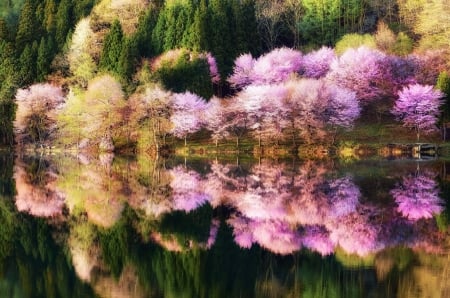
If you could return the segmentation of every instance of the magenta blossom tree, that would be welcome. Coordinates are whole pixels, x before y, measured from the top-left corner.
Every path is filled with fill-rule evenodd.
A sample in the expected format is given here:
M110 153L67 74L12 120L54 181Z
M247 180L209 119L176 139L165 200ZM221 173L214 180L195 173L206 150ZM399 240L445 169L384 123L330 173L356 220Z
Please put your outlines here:
M431 218L435 214L442 212L443 208L443 203L439 196L439 188L431 172L425 172L422 174L418 174L404 177L402 182L399 184L390 192L398 206L397 211L405 217L414 221L424 218Z
M302 60L302 53L293 49L285 48L277 48L255 60L250 54L246 54L239 56L236 60L232 75L227 79L233 88L238 89L242 88L251 84L256 85L260 85L278 83L285 81L292 75L297 73L301 70Z
M219 73L217 63L215 57L209 52L202 54L201 57L204 57L208 63L211 80L213 83L217 83L219 82L221 78Z
M186 139L188 135L197 131L202 127L203 123L201 115L206 107L206 103L203 98L202 98L197 95L190 92L186 92L179 94L175 94L172 101L172 106L173 112L170 119L173 125L171 132L178 138L184 138L185 142L185 145L187 145Z
M385 64L389 62L386 55L379 51L365 47L361 47L356 49L350 48L338 59L333 60L331 64L327 79L339 86L344 87L356 92L358 100L365 102L378 99L391 92L390 87L385 85L391 81L390 68Z
M227 79L233 89L240 89L252 83L252 77L251 79L253 68L255 63L255 59L253 58L251 54L243 54L236 58L234 63L233 74Z
M405 87L398 93L398 97L392 110L392 114L394 114L398 120L403 121L403 126L412 128L416 131L417 139L419 142L421 132L428 133L436 130L436 124L439 118L440 113L439 109L443 102L441 99L443 96L442 92L433 89L433 86L427 85L414 84Z
M258 59L255 63L253 70L253 79L252 77L253 84L264 84L279 83L287 80L291 75L300 71L302 63L302 53L298 51L288 48L278 48L258 58Z
M331 63L337 58L335 53L333 49L325 46L318 50L310 52L303 57L302 66L302 75L308 78L318 78L322 77L326 75L330 68Z

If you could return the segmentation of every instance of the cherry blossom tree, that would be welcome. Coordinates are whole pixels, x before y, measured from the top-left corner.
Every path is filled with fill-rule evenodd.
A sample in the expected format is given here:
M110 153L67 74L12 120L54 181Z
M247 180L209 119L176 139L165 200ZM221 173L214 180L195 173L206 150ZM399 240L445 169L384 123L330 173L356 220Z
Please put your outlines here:
M255 60L250 54L245 54L240 56L236 59L233 74L229 77L228 82L236 89L242 88L251 84L256 85L260 85L278 83L285 81L294 74L298 73L300 71L302 63L302 53L293 49L285 48L277 48Z
M390 92L391 87L385 85L391 81L390 74L385 65L388 61L383 53L377 50L367 48L363 46L356 49L351 48L345 51L343 55L336 59L331 63L330 70L327 76L327 79L339 86L355 91L358 99L362 102L366 102L378 99Z
M209 70L211 78L211 81L214 83L218 83L220 80L221 79L217 64L215 57L209 52L202 54L199 56L202 57L206 59L209 66Z
M250 85L236 96L237 105L241 107L246 113L249 127L252 129L252 133L257 137L259 146L261 146L261 140L269 138L275 135L281 135L282 128L276 124L282 125L281 119L283 119L283 100L286 96L288 90L282 85L277 85L274 84L270 85Z
M16 120L14 122L14 126L16 133L16 140L20 145L24 142L30 142L42 144L52 137L57 128L56 121L56 115L58 110L64 102L64 98L61 88L47 83L45 84L36 84L24 89L19 89L16 94L15 100L17 104Z
M256 61L251 54L243 54L236 58L234 62L233 72L231 76L227 80L234 89L240 89L252 83L252 73L254 65Z
M228 136L229 132L224 129L225 125L224 124L225 119L224 118L224 108L221 102L222 100L214 96L209 101L201 116L206 128L212 133L211 136L217 147L218 145L218 141Z
M206 109L207 105L203 98L202 98L197 95L190 92L175 94L172 101L172 105L173 113L170 118L173 125L171 132L177 137L184 138L185 146L187 145L187 138L188 134L193 133L197 131L201 128L203 124L201 116L201 113Z
M302 72L301 70L302 75L308 78L313 78L317 79L325 76L328 72L330 68L331 63L337 58L335 53L333 49L325 46L317 50L309 53L303 56L302 67Z
M286 87L288 91L285 101L285 105L287 112L286 117L282 120L290 123L285 125L291 131L294 143L297 131L305 141L310 143L319 140L324 139L327 134L327 125L336 128L338 127L349 128L353 125L354 120L359 116L360 110L359 104L355 96L354 92L344 88L338 87L324 80L304 79L299 80L292 80L286 83Z
M253 67L252 84L266 84L277 83L285 81L293 74L297 73L300 71L302 64L302 53L298 51L288 48L278 48L258 58Z
M396 116L398 120L403 121L403 126L413 128L416 132L418 142L419 141L421 132L428 133L432 132L437 129L436 124L439 118L440 113L439 109L443 103L441 99L443 96L442 92L433 89L433 86L427 85L413 84L405 87L398 93L398 97L392 110L392 114Z
M435 214L442 212L443 208L443 203L439 196L439 188L431 172L425 172L420 174L412 175L404 177L401 183L400 183L390 192L398 206L397 207L397 211L403 216L410 220L415 221L424 218L430 218Z

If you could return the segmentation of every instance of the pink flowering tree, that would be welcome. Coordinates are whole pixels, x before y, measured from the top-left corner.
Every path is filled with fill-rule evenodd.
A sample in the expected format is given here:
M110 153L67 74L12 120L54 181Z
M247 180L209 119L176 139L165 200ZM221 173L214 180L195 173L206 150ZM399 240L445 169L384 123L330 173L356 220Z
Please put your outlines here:
M241 56L237 57L234 63L233 71L232 75L227 79L233 89L240 89L252 83L252 78L251 78L254 65L256 60L252 56L251 54L242 54Z
M205 58L208 64L212 83L213 83L217 84L220 80L221 79L217 64L215 57L209 52L199 55L204 58Z
M338 87L323 80L305 79L299 80L292 80L286 83L287 95L284 102L286 107L287 113L283 120L290 123L285 126L292 134L294 144L297 132L308 143L323 139L327 136L327 125L337 129L338 127L349 128L353 125L354 120L360 115L360 108L354 92L342 87Z
M308 78L313 78L317 79L325 76L328 72L330 68L331 63L337 58L335 53L333 49L328 47L323 47L318 50L310 52L303 57L302 68L302 75Z
M348 89L340 87L333 85L328 85L327 88L330 93L328 99L328 103L325 109L327 111L323 114L326 118L325 121L334 131L332 143L335 141L336 133L339 128L349 129L353 127L354 121L360 116L361 108L359 102L356 97L356 93Z
M237 95L237 104L246 112L247 116L248 124L251 129L252 133L258 140L259 146L261 146L261 139L267 139L275 135L281 135L282 127L276 124L281 124L283 105L283 100L286 96L287 90L283 85L253 85L249 86Z
M285 81L292 75L297 73L301 70L302 60L302 53L293 49L285 48L277 48L255 60L250 54L242 55L236 59L233 74L229 77L228 81L234 89L239 89L251 84L260 85L278 83Z
M211 137L215 143L217 148L219 140L226 138L230 133L224 129L225 125L224 124L225 119L224 118L224 109L220 99L214 96L210 100L207 104L201 116L207 130L211 131Z
M203 124L201 116L207 105L203 98L202 98L197 95L190 92L184 92L186 93L175 94L172 101L172 106L173 112L170 118L173 125L171 132L178 138L184 138L185 146L187 145L187 139L186 141L188 135L197 131L201 128Z
M435 214L442 212L443 208L443 203L439 196L439 188L431 172L425 172L422 174L411 175L403 178L402 182L397 185L390 193L394 198L397 205L397 211L403 216L410 220L415 221L424 218L430 218Z
M50 138L57 129L56 122L56 114L58 109L64 103L64 99L62 91L60 87L55 86L47 84L36 84L24 89L19 89L16 94L15 100L17 105L16 118L14 122L14 126L16 134L16 139L19 144L26 142L30 142L42 144Z
M236 96L232 98L227 100L223 107L223 114L224 120L223 125L221 129L227 134L234 136L236 139L236 146L239 147L240 140L243 135L248 131L249 127L249 121L247 111L243 109L238 100Z
M298 51L288 48L278 48L258 58L254 65L252 79L253 84L264 84L279 83L287 80L291 75L299 72L302 64L302 53Z
M442 92L433 89L433 86L427 85L414 84L405 87L398 93L398 97L392 110L392 114L394 114L398 120L402 121L405 127L412 128L416 131L417 141L419 141L421 132L428 133L432 132L437 129L436 124L439 118L440 113L439 109L443 103L441 99L443 96Z
M331 64L327 79L339 86L344 87L356 92L357 99L363 102L367 102L378 99L390 92L390 87L385 84L391 81L389 68L384 66L387 61L385 54L379 51L365 47L361 47L356 49L351 48L346 51L339 59L335 59Z

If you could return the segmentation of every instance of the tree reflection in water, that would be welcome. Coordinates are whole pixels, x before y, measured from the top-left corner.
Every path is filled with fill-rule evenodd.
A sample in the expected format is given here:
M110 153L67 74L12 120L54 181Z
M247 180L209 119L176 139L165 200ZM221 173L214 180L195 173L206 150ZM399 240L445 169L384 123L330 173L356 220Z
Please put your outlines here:
M66 246L75 271L81 280L90 283L97 293L108 296L114 292L131 297L178 294L190 287L188 296L207 297L199 291L204 286L221 293L220 287L237 276L254 285L247 296L254 296L256 291L267 297L274 288L290 294L307 290L323 295L337 290L344 298L365 290L352 283L344 291L336 274L347 274L345 268L357 260L377 268L378 283L393 278L405 270L404 259L392 259L390 251L397 252L399 246L411 256L410 265L418 254L448 252L448 236L438 230L433 216L443 211L444 202L440 199L433 166L428 167L421 175L411 174L409 166L383 178L392 189L364 189L363 178L357 177L330 161L295 161L277 162L263 159L257 163L245 162L234 164L216 161L197 164L178 164L174 161L154 161L141 156L136 159L106 158L98 159L48 156L35 159L18 159L15 164L14 175L17 191L15 203L19 210L47 220L54 227L67 226L54 233L53 238L61 239L61 245ZM312 270L311 275L318 276L317 270L326 270L327 288L320 289L305 276L305 270ZM392 194L388 202L380 202L365 194L379 191ZM262 268L270 268L273 259L278 264L281 276L277 272L262 273ZM299 282L310 283L301 289L294 286ZM226 272L215 272L217 266L222 266ZM304 254L305 250L313 251L316 255ZM366 278L361 270L358 280ZM234 291L242 286L234 282ZM291 270L283 271L286 263ZM321 269L313 267L322 262Z

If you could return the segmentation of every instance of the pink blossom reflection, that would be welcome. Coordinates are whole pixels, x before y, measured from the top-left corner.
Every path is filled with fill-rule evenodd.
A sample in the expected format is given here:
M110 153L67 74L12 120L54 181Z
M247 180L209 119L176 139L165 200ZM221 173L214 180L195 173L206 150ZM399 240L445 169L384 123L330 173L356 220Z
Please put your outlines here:
M183 166L179 166L171 170L172 180L170 185L172 189L173 193L172 199L173 201L173 210L181 210L187 212L194 210L209 201L209 197L206 193L202 191L200 180L200 175L194 171L189 171L182 167Z
M62 212L65 205L65 195L56 189L55 185L56 175L49 169L40 170L36 173L31 174L27 172L25 164L17 160L14 169L14 177L16 184L16 189L17 193L16 198L16 206L19 211L28 213L34 216L41 217L54 217L62 215Z
M304 246L313 251L317 252L323 256L329 255L333 253L335 249L335 244L330 238L329 232L322 226L307 226L305 229L305 234L303 237L302 242Z
M425 172L422 174L416 174L418 175L404 177L401 183L396 186L396 188L391 191L391 195L394 197L395 201L398 205L397 210L402 216L414 221L424 218L431 218L435 214L441 213L443 209L442 205L443 203L439 196L439 192L437 184L431 172Z

